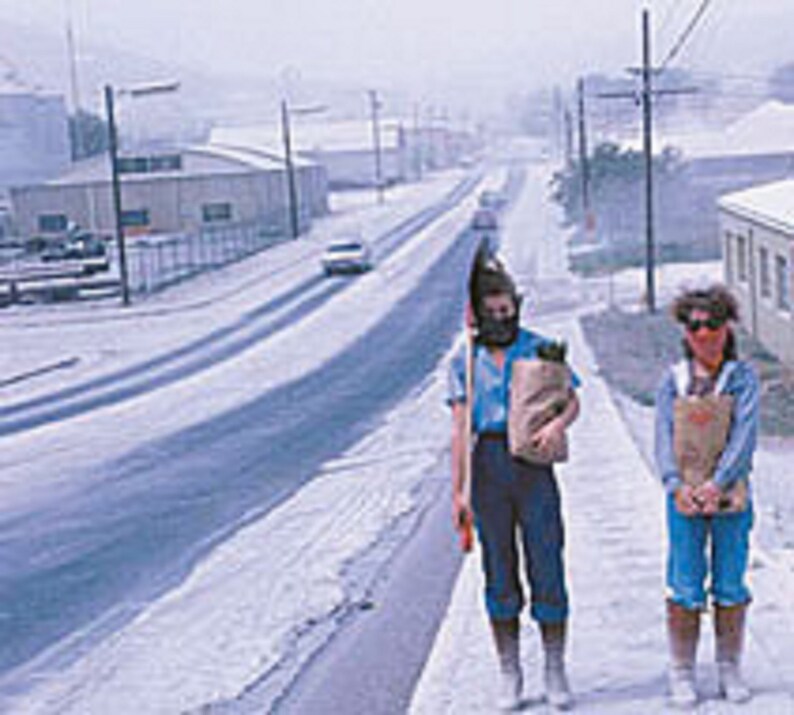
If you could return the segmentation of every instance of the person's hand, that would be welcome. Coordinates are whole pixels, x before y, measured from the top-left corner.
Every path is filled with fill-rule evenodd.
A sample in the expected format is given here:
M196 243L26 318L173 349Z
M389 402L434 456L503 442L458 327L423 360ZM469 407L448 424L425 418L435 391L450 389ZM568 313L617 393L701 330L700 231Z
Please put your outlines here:
M699 514L701 510L701 506L696 494L695 489L690 485L684 484L677 488L674 494L675 505L677 510L682 514L686 516L694 516Z
M460 531L465 525L473 523L473 515L470 504L464 498L462 493L455 491L453 495L453 525L456 531Z
M560 419L554 419L549 422L538 430L533 437L533 445L541 455L549 457L560 452L564 446L565 432L565 425Z
M702 512L707 515L712 515L716 513L720 510L720 502L723 496L722 489L712 480L708 480L696 488L694 492L694 497L701 505Z

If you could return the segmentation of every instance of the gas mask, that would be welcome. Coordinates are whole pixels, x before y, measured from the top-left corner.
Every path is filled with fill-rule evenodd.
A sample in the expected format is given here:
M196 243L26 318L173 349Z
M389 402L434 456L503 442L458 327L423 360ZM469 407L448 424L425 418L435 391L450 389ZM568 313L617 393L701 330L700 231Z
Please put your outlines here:
M510 303L500 305L494 312L483 305L476 316L477 334L477 342L488 347L505 348L512 344L517 338L519 332L521 297L512 293L510 297Z
M477 322L478 330L477 337L477 341L485 346L502 348L507 347L515 341L518 335L519 327L519 317L517 313L509 317L497 318L489 315L485 315L479 318Z

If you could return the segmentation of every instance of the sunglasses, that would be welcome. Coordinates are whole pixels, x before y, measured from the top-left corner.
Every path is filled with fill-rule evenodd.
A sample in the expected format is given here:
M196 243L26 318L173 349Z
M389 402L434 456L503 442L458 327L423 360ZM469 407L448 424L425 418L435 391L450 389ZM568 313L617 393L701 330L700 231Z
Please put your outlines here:
M726 322L724 319L716 317L710 317L704 320L692 319L687 320L685 324L688 331L694 333L698 332L702 328L704 327L711 331L719 330Z

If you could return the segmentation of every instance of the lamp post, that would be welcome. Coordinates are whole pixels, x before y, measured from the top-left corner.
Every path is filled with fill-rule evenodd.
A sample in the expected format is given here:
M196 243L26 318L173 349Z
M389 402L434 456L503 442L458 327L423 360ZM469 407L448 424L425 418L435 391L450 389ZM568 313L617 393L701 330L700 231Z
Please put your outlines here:
M130 302L129 280L124 231L121 189L118 155L118 136L115 115L115 94L126 95L134 98L176 91L179 87L179 81L171 81L154 84L142 85L121 89L116 93L111 85L106 85L104 89L105 106L108 125L108 151L110 163L115 236L119 259L119 265L122 299L123 306L128 306Z
M383 203L384 199L384 193L382 163L382 154L380 128L379 112L382 106L382 103L376 90L369 90L368 93L371 109L373 141L374 147L375 175L375 183L378 203Z
M281 114L282 136L284 147L286 176L287 182L288 215L291 238L297 239L300 235L298 196L292 150L291 126L290 125L291 115L304 115L324 112L328 108L323 105L304 107L290 107L286 99L281 100Z

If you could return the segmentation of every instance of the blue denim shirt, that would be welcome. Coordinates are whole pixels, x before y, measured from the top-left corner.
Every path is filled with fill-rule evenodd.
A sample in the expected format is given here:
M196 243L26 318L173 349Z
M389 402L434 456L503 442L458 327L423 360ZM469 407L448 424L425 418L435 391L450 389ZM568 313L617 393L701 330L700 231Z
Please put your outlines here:
M513 362L517 359L530 359L536 357L538 348L552 341L523 327L519 332L518 338L506 350L504 370L500 369L487 349L480 345L475 346L474 359L474 400L472 420L473 429L476 433L489 432L507 432L509 389ZM447 401L449 405L466 402L465 369L465 344L450 361L448 376L448 394ZM572 387L577 387L581 384L578 376L572 373Z
M726 446L718 462L713 478L716 484L724 489L730 488L739 479L749 480L754 452L756 447L759 422L759 405L760 391L758 379L753 368L743 361L731 361L724 364L721 371L729 371L722 393L734 396L733 417ZM674 373L671 368L660 383L656 396L655 442L655 459L658 472L668 493L674 492L682 483L673 448L673 436L674 402L679 393Z

